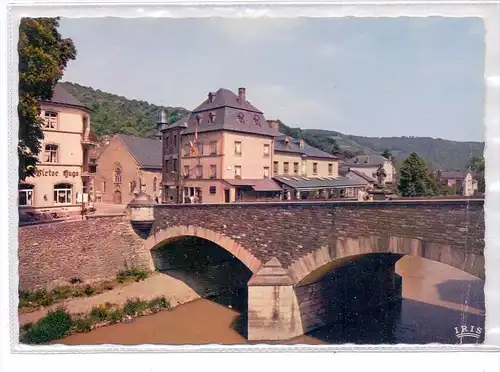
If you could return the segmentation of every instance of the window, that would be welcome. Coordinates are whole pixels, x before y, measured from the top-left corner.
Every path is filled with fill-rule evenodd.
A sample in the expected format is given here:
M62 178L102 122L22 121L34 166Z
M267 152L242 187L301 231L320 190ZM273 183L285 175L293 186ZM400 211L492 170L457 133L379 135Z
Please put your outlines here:
M210 186L209 191L209 193L213 195L216 194L216 186Z
M169 141L170 137L168 136L166 136L165 139L165 144L168 145L169 145Z
M184 156L189 156L190 154L190 144L185 144L184 147Z
M176 146L177 146L177 135L174 135L173 138L173 145Z
M242 154L241 146L241 142L239 141L235 141L234 144L235 155L241 156Z
M265 179L269 178L269 167L264 167L263 178L267 178Z
M199 143L198 146L198 155L203 155L203 150L204 146L203 143Z
M278 175L279 171L279 163L278 161L274 161L273 166L273 173L275 176Z
M58 114L55 112L49 111L45 111L43 121L44 119L44 121L43 125L44 129L57 129Z
M189 177L190 170L188 165L184 166L184 177L187 177L185 178Z
M263 155L265 157L269 157L270 151L270 145L268 144L264 144Z
M216 165L210 165L210 178L214 179L217 178L217 170Z
M333 165L334 164L330 163L328 165L328 175L333 175Z
M241 166L235 166L234 170L235 172L235 179L241 179L241 175L242 171Z
M121 176L121 170L120 168L116 168L114 172L114 183L117 184L121 184L122 181Z
M19 184L18 199L18 205L21 206L32 206L33 204L33 196L34 186L29 184L21 184L20 186Z
M103 181L102 184L102 192L105 193L106 193L106 181Z
M214 155L217 154L217 141L211 141L210 144L210 154Z
M178 171L178 159L174 159L173 164L173 171L176 172Z
M50 163L57 163L58 161L58 146L53 144L49 144L45 145L45 162Z
M299 164L298 162L294 162L293 165L293 171L294 175L298 175L299 171Z
M318 163L313 163L313 173L315 176L318 172Z
M135 187L135 183L134 181L130 181L129 184L129 192L131 195L134 191Z
M302 176L307 176L307 164L305 160L303 160L302 163Z
M283 170L283 174L286 175L290 174L289 173L289 162L284 162Z
M54 203L57 204L71 204L72 202L72 185L70 184L62 183L60 184L56 184L54 187Z
M202 177L203 179L203 167L202 165L198 165L197 168L197 178L201 179Z
M153 181L152 191L155 192L157 191L157 178L155 177L154 176Z
M165 160L164 171L166 174L170 173L170 169L169 166L170 164L168 160Z

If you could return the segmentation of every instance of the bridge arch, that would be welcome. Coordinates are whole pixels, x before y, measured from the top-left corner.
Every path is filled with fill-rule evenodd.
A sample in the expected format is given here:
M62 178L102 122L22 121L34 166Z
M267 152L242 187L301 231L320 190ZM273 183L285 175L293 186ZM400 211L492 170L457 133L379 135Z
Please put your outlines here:
M290 265L287 271L296 286L312 280L311 276L319 270L342 260L352 258L366 254L383 253L390 253L403 256L407 255L416 256L439 262L457 268L481 279L485 280L484 256L472 253L467 253L462 249L455 248L450 245L424 241L420 239L401 237L385 237L372 236L356 238L337 238L333 244L320 247L301 257Z
M257 272L261 265L261 261L254 256L251 252L229 237L225 235L212 230L190 225L179 225L157 230L147 238L144 244L144 248L148 253L173 239L184 237L195 237L207 240L219 246L234 256L239 260L253 273ZM155 266L153 260L152 255L149 255L149 262L150 270L155 271Z

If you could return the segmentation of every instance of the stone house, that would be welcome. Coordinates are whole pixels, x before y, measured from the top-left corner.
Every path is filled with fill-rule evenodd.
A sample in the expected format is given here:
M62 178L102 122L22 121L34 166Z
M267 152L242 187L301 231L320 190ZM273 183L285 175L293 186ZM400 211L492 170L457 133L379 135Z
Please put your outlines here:
M349 170L352 170L365 175L379 182L379 176L378 176L383 169L384 176L380 177L381 180L384 185L396 183L396 169L392 161L380 155L372 154L370 155L359 155L350 159L348 159L344 162L343 166Z
M438 181L441 185L449 187L455 189L457 194L465 196L470 196L474 195L478 188L478 183L473 172L467 171L437 171L435 174Z
M98 150L100 152L95 161L97 165L96 180L96 202L120 204L128 204L140 190L146 192L154 198L161 197L162 158L162 142L157 139L149 139L126 134L117 134L110 139L108 143Z

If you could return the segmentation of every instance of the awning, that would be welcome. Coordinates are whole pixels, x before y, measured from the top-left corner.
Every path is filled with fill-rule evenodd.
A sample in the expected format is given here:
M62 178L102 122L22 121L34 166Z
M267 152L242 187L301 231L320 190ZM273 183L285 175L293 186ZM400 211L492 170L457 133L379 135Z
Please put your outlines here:
M271 179L263 179L258 181L255 185L252 185L252 188L257 192L277 192L282 191L282 189L276 182Z

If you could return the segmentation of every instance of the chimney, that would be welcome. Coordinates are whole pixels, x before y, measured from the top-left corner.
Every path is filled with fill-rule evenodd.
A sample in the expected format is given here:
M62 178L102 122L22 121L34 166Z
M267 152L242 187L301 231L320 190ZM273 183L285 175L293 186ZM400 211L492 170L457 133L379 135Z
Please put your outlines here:
M238 99L241 105L245 104L246 100L246 89L242 87L241 86L238 90Z
M266 121L271 129L275 130L277 133L279 130L279 124L277 120L266 120Z

